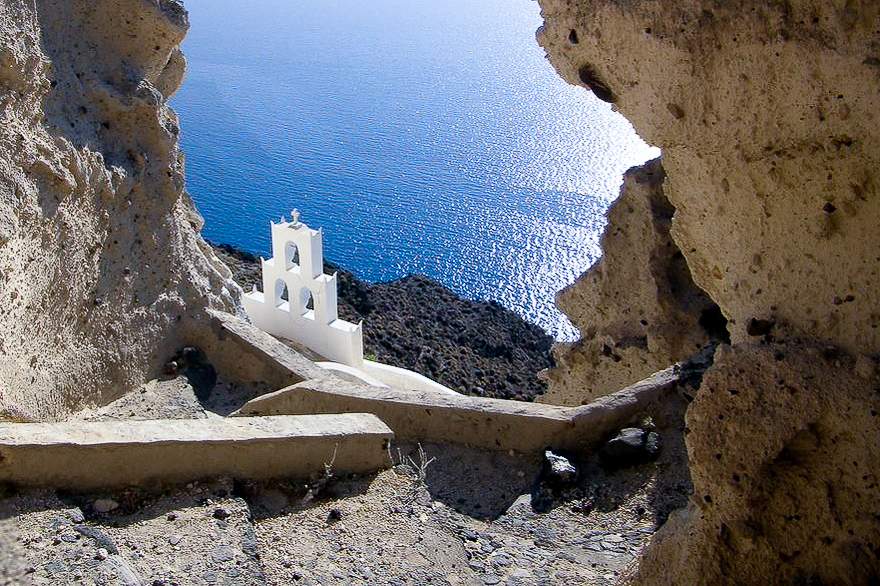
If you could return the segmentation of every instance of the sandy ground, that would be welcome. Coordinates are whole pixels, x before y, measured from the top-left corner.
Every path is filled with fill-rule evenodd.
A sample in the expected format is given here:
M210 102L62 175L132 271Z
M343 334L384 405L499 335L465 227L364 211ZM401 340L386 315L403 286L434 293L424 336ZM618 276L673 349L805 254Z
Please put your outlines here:
M658 461L607 474L593 455L570 455L580 471L577 483L555 486L546 478L541 457L474 449L463 445L395 443L391 449L394 468L371 476L338 477L333 474L263 483L222 479L153 489L80 494L58 491L5 489L1 503L0 584L200 585L375 584L383 585L426 584L471 585L611 584L633 559L672 508L683 505L690 490L681 436L682 402L653 417L663 445ZM220 384L210 399L199 403L185 377L153 382L105 407L81 413L81 418L96 419L223 416L260 389L246 389Z

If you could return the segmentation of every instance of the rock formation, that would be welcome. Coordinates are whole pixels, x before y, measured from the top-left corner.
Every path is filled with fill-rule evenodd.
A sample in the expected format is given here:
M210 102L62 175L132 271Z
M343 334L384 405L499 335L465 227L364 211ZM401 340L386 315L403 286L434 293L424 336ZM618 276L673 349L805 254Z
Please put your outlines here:
M44 0L37 2L7 0L0 4L0 300L0 403L45 418L60 418L85 402L106 402L153 376L186 335L201 328L203 307L234 308L237 292L226 268L216 260L197 233L203 223L184 190L183 159L177 147L178 120L165 101L182 77L184 60L177 46L188 26L186 12L177 0Z
M718 308L693 282L684 257L672 240L670 230L674 210L663 192L664 172L659 159L626 172L620 195L608 210L608 227L601 239L603 257L573 284L557 294L557 304L579 330L582 336L576 344L556 344L554 351L558 366L549 371L550 390L540 401L558 404L579 404L619 390L679 361L685 360L710 341L726 335L725 321Z
M672 516L628 579L640 584L835 584L880 582L880 540L877 442L880 335L877 277L880 253L877 159L880 136L880 5L870 0L541 0L545 22L538 36L562 77L617 105L646 140L663 148L665 202L656 193L660 169L632 173L627 184L645 193L616 206L605 242L609 253L596 271L560 297L584 335L584 342L560 353L562 369L550 376L564 401L586 400L703 344L722 317L704 313L713 306L688 284L686 269L727 320L731 344L720 347L686 415L686 442L694 491L690 505ZM57 419L86 402L104 403L156 375L166 359L187 340L215 343L204 308L236 309L238 288L198 234L201 222L184 190L175 115L164 103L182 76L183 59L177 47L188 22L178 0L6 0L0 4L0 326L0 410ZM623 289L614 273L636 280L626 298L613 299ZM670 246L666 246L666 223L673 208Z
M631 581L644 584L874 583L880 578L880 528L875 517L880 497L877 462L869 447L878 441L877 355L880 351L877 274L880 265L880 208L877 204L878 106L880 79L880 4L867 1L694 1L541 0L545 23L537 35L559 73L571 83L584 85L627 116L647 141L663 148L664 191L676 211L671 232L696 281L727 317L732 346L722 346L686 416L688 431L686 440L694 486L693 505L677 514L655 539Z

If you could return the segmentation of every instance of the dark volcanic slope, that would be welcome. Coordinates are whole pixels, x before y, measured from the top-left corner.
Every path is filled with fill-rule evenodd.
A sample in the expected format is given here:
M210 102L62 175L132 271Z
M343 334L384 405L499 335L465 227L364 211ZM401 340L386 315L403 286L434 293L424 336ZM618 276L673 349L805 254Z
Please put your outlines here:
M546 384L537 378L537 372L552 365L550 349L553 341L540 327L528 323L497 303L465 300L442 285L422 275L409 275L391 282L373 283L362 281L348 271L325 261L325 273L338 272L339 316L354 323L363 320L365 354L375 356L379 362L414 370L464 394L529 401L546 390ZM261 288L259 257L228 245L218 245L214 250L229 265L237 282L248 291L254 283Z

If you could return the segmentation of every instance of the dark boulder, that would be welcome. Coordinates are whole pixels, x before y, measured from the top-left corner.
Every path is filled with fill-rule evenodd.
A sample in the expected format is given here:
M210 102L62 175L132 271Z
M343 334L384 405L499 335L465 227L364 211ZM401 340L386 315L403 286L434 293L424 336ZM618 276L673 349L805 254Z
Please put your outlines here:
M637 428L623 428L617 436L607 442L599 451L601 465L607 470L616 470L630 467L654 460L659 455L660 445L658 433Z

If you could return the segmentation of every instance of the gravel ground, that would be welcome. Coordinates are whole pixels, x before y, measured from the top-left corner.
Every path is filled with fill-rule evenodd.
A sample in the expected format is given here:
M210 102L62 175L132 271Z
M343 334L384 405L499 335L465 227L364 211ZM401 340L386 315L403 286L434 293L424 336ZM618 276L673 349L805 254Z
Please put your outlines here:
M390 450L395 467L375 475L356 477L317 477L260 483L220 479L184 485L81 494L60 491L0 489L0 584L64 584L144 586L223 585L495 585L612 584L626 568L672 509L685 503L690 490L682 438L684 401L670 403L662 413L652 414L662 445L659 460L611 473L603 471L595 454L569 454L580 473L574 483L559 486L547 478L541 457L477 449L457 444L395 443ZM217 417L258 390L219 384L208 401L200 402L184 376L150 383L104 407L80 415L92 420L167 417Z

